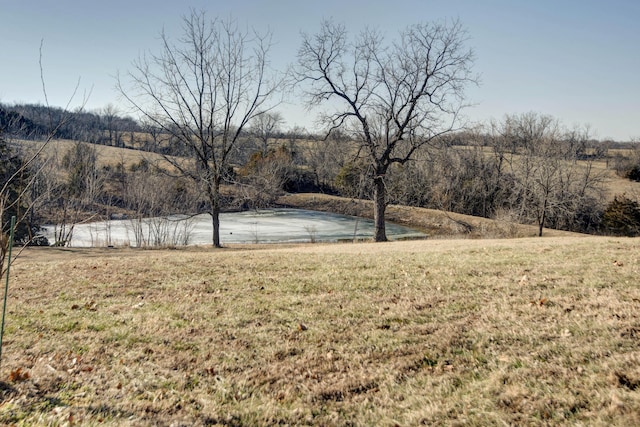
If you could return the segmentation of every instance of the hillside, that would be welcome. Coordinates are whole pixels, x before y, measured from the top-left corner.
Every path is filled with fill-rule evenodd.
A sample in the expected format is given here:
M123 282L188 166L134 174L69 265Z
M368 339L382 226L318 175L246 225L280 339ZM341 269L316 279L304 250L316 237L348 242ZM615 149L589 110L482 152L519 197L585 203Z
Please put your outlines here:
M166 250L27 248L12 269L0 386L0 423L7 425L99 425L117 426L178 425L534 425L639 425L640 415L638 333L640 327L639 238L563 237L488 240L436 240L384 243L233 247L219 250L197 248Z

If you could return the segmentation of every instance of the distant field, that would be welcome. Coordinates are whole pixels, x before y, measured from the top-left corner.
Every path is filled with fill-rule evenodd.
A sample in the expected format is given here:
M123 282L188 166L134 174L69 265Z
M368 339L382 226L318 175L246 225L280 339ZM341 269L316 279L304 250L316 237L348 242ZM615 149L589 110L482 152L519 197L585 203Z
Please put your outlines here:
M46 248L28 249L12 269L2 367L0 425L25 425L373 425L640 425L640 239L562 236L503 240L434 240L377 244L339 244L288 246L249 246L220 249L148 250L110 249L78 250Z
M97 153L97 165L101 167L106 166L115 166L121 163L126 168L130 168L132 165L139 164L141 160L145 159L156 162L160 162L161 166L169 167L168 163L162 159L162 155L127 148L123 148L101 145L89 144L95 148ZM49 142L45 150L48 154L55 154L61 158L67 152L77 143L77 141L67 140L54 140ZM20 141L23 146L35 149L41 146L42 142L28 141Z
M613 161L601 160L593 162L594 171L603 175L604 179L607 200L613 200L614 196L623 194L633 199L640 201L640 182L632 181L618 176L613 169L611 169L609 164Z

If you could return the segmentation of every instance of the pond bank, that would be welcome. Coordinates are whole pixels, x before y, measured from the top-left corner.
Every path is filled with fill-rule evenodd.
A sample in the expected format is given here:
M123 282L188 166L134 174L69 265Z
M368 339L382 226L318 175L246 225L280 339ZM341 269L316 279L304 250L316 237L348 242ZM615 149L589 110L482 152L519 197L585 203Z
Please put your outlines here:
M431 238L502 238L535 237L538 231L536 226L514 223L507 220L497 220L432 209L397 205L389 205L386 210L386 221L420 230ZM361 217L373 220L373 201L356 199L313 193L297 193L283 196L278 199L276 206L280 207L306 209L324 212L330 212ZM584 234L544 228L543 236L547 237L556 236L580 236Z

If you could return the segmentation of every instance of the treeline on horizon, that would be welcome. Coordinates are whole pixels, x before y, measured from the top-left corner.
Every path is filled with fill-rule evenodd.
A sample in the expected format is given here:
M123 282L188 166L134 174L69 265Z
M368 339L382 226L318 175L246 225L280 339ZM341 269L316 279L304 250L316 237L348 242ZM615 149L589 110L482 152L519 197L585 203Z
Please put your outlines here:
M140 122L129 116L122 116L116 107L110 104L101 109L90 111L81 110L77 111L69 111L61 107L51 106L40 104L17 103L9 104L0 102L0 130L5 138L12 138L32 140L40 139L49 135L53 124L63 123L55 130L54 138L80 141L103 145L111 145L119 147L137 149L141 148L126 143L126 136L132 132L153 132L154 125ZM283 138L293 135L298 138L315 139L325 139L325 134L315 134L304 128L297 127L286 131L279 130L274 134L274 138ZM603 144L608 148L633 148L639 141L624 141L608 139L602 140L593 138L589 140L593 145ZM460 131L461 137L452 139L452 143L466 145L463 139L465 132Z
M55 131L54 138L76 140L97 144L112 145L108 140L109 130L119 132L143 132L143 127L133 118L120 116L115 108L111 106L92 112L82 110L78 111L69 111L59 107L52 107L39 104L0 104L0 128L6 138L12 138L34 140L48 137L55 124L62 124ZM115 143L119 142L117 137Z

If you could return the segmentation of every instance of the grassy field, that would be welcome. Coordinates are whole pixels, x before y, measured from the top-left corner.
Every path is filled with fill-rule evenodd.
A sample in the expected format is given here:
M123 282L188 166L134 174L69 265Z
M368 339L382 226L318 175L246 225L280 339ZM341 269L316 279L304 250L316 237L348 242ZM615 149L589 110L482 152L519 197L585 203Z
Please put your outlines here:
M231 247L218 250L199 248L164 250L32 248L23 253L12 268L2 365L0 424L11 425L365 425L640 425L640 239L565 236L503 240L436 240L384 243Z
M122 148L95 144L82 143L96 150L96 163L98 167L103 167L107 166L114 167L121 165L128 170L133 166L139 164L143 159L170 171L172 166L158 154L126 148ZM49 142L43 151L49 156L57 155L60 159L67 153L74 148L78 141L61 139L57 139ZM21 140L19 142L23 148L29 152L33 152L37 150L42 146L42 142L36 141Z

